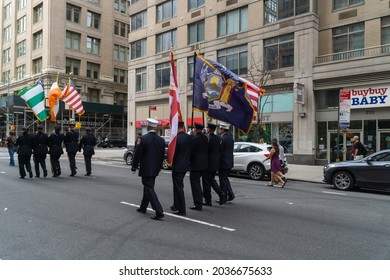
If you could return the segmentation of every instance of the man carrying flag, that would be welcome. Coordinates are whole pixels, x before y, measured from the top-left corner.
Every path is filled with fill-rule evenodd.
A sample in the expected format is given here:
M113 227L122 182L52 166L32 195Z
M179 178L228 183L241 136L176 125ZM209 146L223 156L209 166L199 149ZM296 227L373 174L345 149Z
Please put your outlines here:
M43 83L41 79L39 79L37 83L34 85L30 87L25 87L16 94L26 101L26 105L32 109L35 115L38 119L40 121L44 121L48 116L46 111L44 102L45 98L44 91L44 87Z

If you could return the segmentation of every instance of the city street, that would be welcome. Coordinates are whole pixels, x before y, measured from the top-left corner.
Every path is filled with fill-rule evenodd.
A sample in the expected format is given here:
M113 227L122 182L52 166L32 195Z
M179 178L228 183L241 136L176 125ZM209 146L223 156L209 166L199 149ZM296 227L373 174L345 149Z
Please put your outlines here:
M289 180L285 189L266 186L267 181L256 181L232 176L231 181L237 198L229 204L220 206L216 203L200 212L188 209L186 217L172 215L169 208L173 199L170 171L162 171L156 181L156 192L166 213L162 221L151 220L152 210L143 215L135 211L140 202L142 194L141 178L133 174L123 160L94 159L91 177L85 177L85 166L79 155L77 177L69 177L69 166L66 155L61 158L62 175L56 179L50 175L46 178L19 179L18 167L8 167L8 152L2 147L0 154L0 259L7 260L69 260L113 260L132 259L137 260L170 259L199 260L248 259L293 260L344 259L348 260L363 259L381 260L390 258L390 246L388 240L390 229L390 194L376 192L340 192L327 185ZM186 207L193 205L188 175L185 180Z

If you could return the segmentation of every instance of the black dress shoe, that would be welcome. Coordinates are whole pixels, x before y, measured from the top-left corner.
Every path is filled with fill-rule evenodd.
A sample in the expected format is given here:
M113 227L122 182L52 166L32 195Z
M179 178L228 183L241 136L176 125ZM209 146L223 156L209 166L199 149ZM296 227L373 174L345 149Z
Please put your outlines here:
M26 177L24 176L20 176L21 179L24 179Z
M226 204L226 199L220 199L218 200L215 201L220 205Z
M185 216L186 214L187 213L183 212L177 210L172 212L172 213L176 215Z
M202 207L197 206L195 205L189 207L191 210L202 211Z
M171 208L170 209L173 211L177 211L176 207L173 205L169 207Z
M157 214L155 215L154 215L150 218L154 220L159 220L163 218L165 215L163 214Z
M90 176L92 174L90 173L86 173L85 176Z
M227 201L231 201L234 200L235 196L236 195L232 195L230 196L229 194Z
M29 175L30 176L28 177L33 178L33 174L30 170Z
M140 208L136 209L137 212L144 214L146 214L146 210L144 210Z
M38 175L34 176L37 178L40 178L40 176Z
M206 202L204 202L203 205L208 206L212 206L212 203L208 201Z
M44 170L44 177L47 177L48 174L47 170Z

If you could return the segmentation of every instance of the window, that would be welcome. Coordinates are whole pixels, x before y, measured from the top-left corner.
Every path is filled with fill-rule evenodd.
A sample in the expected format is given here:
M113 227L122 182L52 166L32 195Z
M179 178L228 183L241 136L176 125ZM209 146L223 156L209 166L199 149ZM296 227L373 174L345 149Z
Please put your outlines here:
M126 14L127 12L127 0L115 0L114 3L114 11L121 12L119 13Z
M114 68L114 82L123 84L127 84L127 70L120 69L116 68Z
M42 30L39 31L33 34L33 50L42 48L43 44L43 34Z
M235 10L222 14L218 15L218 36L222 36L239 32L247 30L248 26L248 12L247 7Z
M339 90L329 90L325 91L318 91L316 94L316 99L315 97L316 102L316 106L317 110L325 110L337 108L339 107Z
M221 50L217 53L218 57L217 59L219 63L223 64L225 66L234 73L238 75L242 75L247 73L248 65L248 56L247 45L241 45L243 46L234 47Z
M309 12L309 0L264 0L264 14L265 24L275 22L279 20L287 18L292 17Z
M26 31L27 23L27 17L26 15L22 17L17 20L17 34L20 34Z
M10 83L11 81L11 74L9 69L8 71L4 71L2 74L2 80L0 80L4 83Z
M97 55L101 54L100 53L100 39L95 38L91 37L87 37L87 53Z
M188 10L191 11L199 8L203 6L204 6L204 4L205 0L188 0Z
M147 76L146 67L142 67L144 68L140 68L136 69L136 92L145 91L146 91L146 86Z
M10 3L6 5L3 10L3 20L6 20L10 18L11 16L11 3Z
M11 40L11 25L8 26L3 29L3 41L6 42L10 40Z
M147 12L146 10L139 13L135 14L131 16L131 31L133 31L139 29L143 27L146 27L147 23Z
M26 70L26 66L24 65L20 65L22 66L18 66L16 69L16 80L20 80L24 78L25 76Z
M79 50L80 50L80 48L81 34L69 31L66 31L66 48L70 49Z
M193 44L199 42L204 41L205 37L205 27L203 19L202 21L197 22L188 25L188 44Z
M27 5L27 0L17 0L17 10L20 10L26 7Z
M74 59L70 58L66 58L66 73L72 73L77 76L80 74L80 67L81 61L79 60Z
M101 1L99 0L87 0L90 2L96 4L100 4Z
M134 4L138 2L139 1L141 0L131 0L131 4Z
M33 60L33 74L40 74L42 70L42 58L38 58L38 59Z
M270 70L277 69L294 66L294 34L293 33L285 35L264 40L264 66L266 70Z
M157 6L157 22L160 22L173 17L176 16L176 0L170 0L158 5Z
M100 89L96 89L88 87L87 91L86 98L88 102L92 102L99 103L100 101Z
M114 60L118 61L127 62L128 60L128 58L129 48L118 45L114 45Z
M99 64L91 63L92 62L87 62L87 77L95 79L97 79L99 78L100 66Z
M143 40L136 41L132 43L131 44L131 59L137 59L135 58L145 57L146 55L146 39L141 39Z
M119 21L115 21L114 28L114 34L119 36L127 38L130 29L130 25Z
M93 28L95 29L99 29L100 24L100 20L101 16L100 14L89 11L87 13L87 27Z
M168 87L170 84L170 64L168 61L167 63L163 63L159 64L156 65L156 88Z
M16 57L20 57L25 55L26 53L26 40L24 40L22 41L18 43L17 42L16 49Z
M33 23L41 22L43 19L43 3L40 4L35 7L34 6L33 13Z
M381 19L381 44L384 45L389 45L390 43L390 16L388 16ZM382 52L390 52L390 46L383 46L382 48Z
M4 61L2 61L5 65L5 63L9 63L11 60L11 49L9 48L3 51L3 58L2 60Z
M344 8L355 5L362 4L364 3L364 0L333 0L333 4L334 10L335 10L339 9Z
M193 81L194 75L194 56L191 56L187 58L187 66L188 64L187 70L187 74L188 78L187 82L190 83L194 82Z
M352 50L363 49L364 47L364 23L358 23L352 25L344 26L333 29L333 52L338 53ZM357 53L353 55L360 55L358 56L364 55L362 51L361 54Z
M264 97L260 99L260 107L258 108L263 108L263 112L265 113L280 112L290 112L294 111L294 99L293 93L283 93L281 94L269 94L264 99Z
M119 93L118 92L114 93L114 105L118 105L127 106L127 94L123 93Z
M167 32L159 34L156 37L156 53L162 53L160 52L168 51L172 48L176 48L176 30L172 30Z
M77 23L81 22L80 21L81 8L73 5L67 4L66 17L67 20L70 21Z

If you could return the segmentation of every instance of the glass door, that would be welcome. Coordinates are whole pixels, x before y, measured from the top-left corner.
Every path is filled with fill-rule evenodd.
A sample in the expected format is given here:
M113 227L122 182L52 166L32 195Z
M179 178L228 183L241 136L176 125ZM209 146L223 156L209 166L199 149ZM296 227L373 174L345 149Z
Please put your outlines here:
M328 134L328 161L333 162L351 160L352 150L352 145L351 138L356 135L361 138L361 131L347 131L349 132L340 131L339 136L338 133L333 131L329 131Z
M382 131L384 132L379 132L380 136L379 139L380 143L379 144L380 150L389 149L390 149L390 131Z

